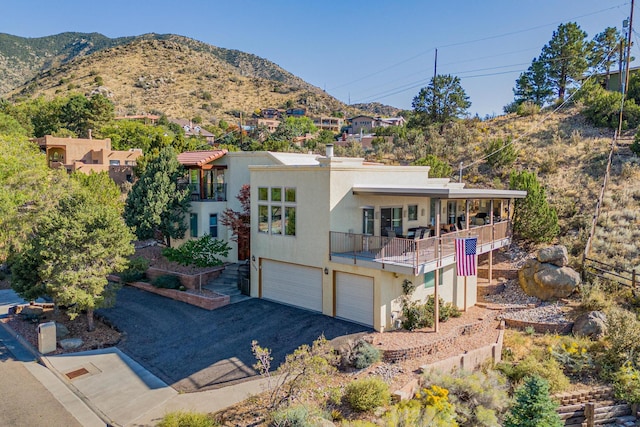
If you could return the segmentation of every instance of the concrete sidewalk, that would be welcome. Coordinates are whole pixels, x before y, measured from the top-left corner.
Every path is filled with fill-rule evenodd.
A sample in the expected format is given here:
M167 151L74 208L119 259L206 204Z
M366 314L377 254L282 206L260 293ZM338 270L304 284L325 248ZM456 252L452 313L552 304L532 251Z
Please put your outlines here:
M117 348L112 348L51 356L41 355L3 323L4 328L0 328L0 336L17 359L23 362L34 376L46 387L83 426L155 426L167 412L182 410L208 413L218 411L243 400L266 389L267 380L262 378L251 380L219 389L192 393L180 394ZM11 291L0 290L0 316L7 313L9 306L24 302ZM41 365L34 362L40 359Z

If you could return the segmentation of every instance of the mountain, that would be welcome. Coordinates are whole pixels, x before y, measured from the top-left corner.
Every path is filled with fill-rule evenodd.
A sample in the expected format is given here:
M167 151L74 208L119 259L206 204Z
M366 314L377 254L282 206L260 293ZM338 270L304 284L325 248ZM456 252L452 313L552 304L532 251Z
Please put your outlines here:
M169 116L189 118L199 116L206 122L214 122L219 118L232 119L249 116L257 109L268 108L305 107L310 115L328 115L339 111L347 116L361 114L367 110L347 106L320 89L308 83L268 60L242 51L220 48L182 36L170 34L149 34L111 39L97 33L63 33L58 35L39 38L24 38L0 33L0 95L15 100L26 97L65 95L72 92L90 93L103 93L115 103L117 115L148 113L163 113Z

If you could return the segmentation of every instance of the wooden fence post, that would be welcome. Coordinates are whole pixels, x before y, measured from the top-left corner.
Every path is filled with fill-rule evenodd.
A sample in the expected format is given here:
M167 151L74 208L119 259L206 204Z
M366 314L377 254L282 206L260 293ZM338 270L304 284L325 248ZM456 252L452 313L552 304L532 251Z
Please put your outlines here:
M586 425L588 427L594 427L595 425L595 403L591 402L589 402L585 404L584 413Z
M636 287L636 269L633 269L632 272L632 288L635 289Z

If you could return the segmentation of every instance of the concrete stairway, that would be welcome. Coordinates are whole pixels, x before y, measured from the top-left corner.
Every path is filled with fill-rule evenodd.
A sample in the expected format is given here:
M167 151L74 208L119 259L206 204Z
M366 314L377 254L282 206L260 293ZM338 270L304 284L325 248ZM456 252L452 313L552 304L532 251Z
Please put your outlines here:
M238 286L239 280L242 275L240 271L242 264L228 264L218 277L209 281L203 288L213 291L219 294L230 296L230 304L236 303L251 298L250 296L242 294Z

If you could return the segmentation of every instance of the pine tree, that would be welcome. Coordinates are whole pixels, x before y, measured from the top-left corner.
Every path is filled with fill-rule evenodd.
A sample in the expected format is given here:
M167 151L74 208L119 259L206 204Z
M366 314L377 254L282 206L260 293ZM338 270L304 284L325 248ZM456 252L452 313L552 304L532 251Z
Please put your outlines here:
M528 101L542 107L553 97L553 88L548 76L547 68L545 62L540 59L534 59L531 65L526 72L522 73L516 82L516 86L513 91L515 96L515 100L517 104Z
M136 236L141 240L153 238L156 232L161 233L166 244L170 246L171 239L184 237L187 227L185 218L190 206L190 194L186 182L182 185L180 180L184 177L184 169L177 159L175 152L170 146L161 150L158 156L150 161L139 179L133 186L126 200L124 216L127 225L135 229Z
M525 381L516 391L515 396L515 402L506 417L504 423L504 427L560 427L564 425L556 411L558 405L551 400L549 394L549 386L546 381L538 376L530 376Z
M606 73L605 82L605 89L609 90L609 75L611 68L620 58L620 44L624 42L620 33L615 27L607 27L604 31L598 34L594 37L590 52L588 56L589 66L594 68L595 71Z
M555 209L549 206L544 188L539 182L535 173L524 171L518 173L512 172L510 179L510 188L514 190L522 190L527 191L527 196L523 199L516 199L513 220L513 232L523 238L531 240L535 242L549 242L555 238L559 232L558 218Z
M573 82L579 79L588 68L587 55L590 46L585 40L587 35L577 24L572 22L565 24L560 24L557 30L553 34L551 40L543 47L540 59L545 62L548 77L557 91L558 99L563 100L568 86Z
M416 97L414 97L412 104L415 114L415 118L418 123L423 126L434 123L444 123L463 116L471 105L469 98L461 85L459 77L455 77L450 75L436 75L431 81L428 87L422 88Z

